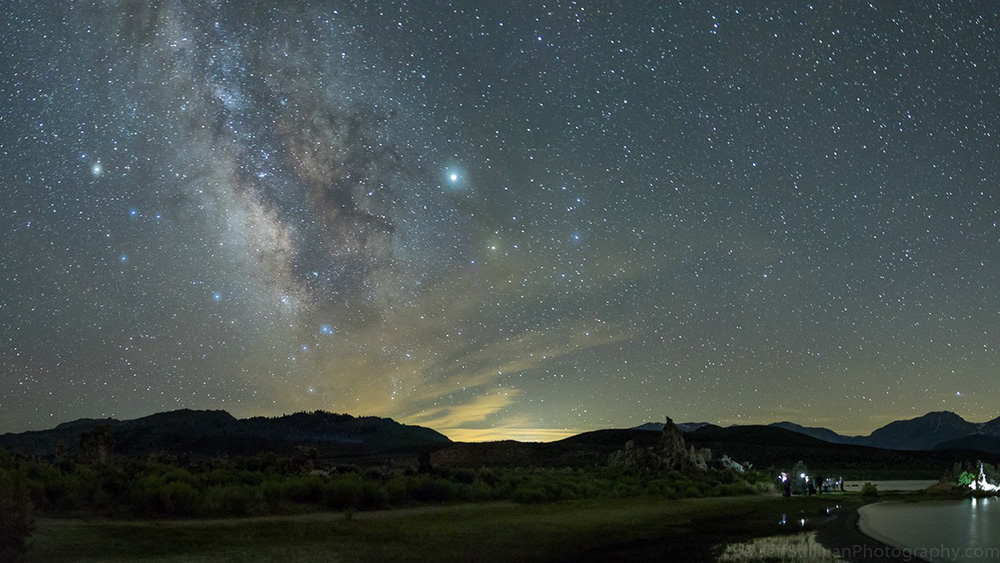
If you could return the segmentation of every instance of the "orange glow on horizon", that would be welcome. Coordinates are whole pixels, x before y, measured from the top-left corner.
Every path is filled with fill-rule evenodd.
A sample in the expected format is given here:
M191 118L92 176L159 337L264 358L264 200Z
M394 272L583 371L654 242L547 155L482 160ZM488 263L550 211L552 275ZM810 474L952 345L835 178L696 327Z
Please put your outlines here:
M481 429L455 428L439 429L440 432L456 442L483 442L509 440L514 440L522 442L550 442L559 440L585 432L587 430L573 429L531 428L516 428L501 427Z

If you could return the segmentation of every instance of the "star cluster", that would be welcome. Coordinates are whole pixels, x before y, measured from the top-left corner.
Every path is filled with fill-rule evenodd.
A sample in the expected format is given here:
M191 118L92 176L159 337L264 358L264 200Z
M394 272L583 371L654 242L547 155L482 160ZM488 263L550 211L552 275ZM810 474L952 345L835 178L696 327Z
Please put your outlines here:
M319 409L387 416L436 428L457 439L548 439L583 429L631 425L664 417L729 424L794 420L862 434L890 420L946 409L979 421L997 416L991 395L1000 363L1000 57L997 8L987 3L762 4L385 2L176 2L25 2L8 6L0 28L5 70L0 85L0 234L0 430L38 429L78 417L134 417L172 408L224 408L239 416Z

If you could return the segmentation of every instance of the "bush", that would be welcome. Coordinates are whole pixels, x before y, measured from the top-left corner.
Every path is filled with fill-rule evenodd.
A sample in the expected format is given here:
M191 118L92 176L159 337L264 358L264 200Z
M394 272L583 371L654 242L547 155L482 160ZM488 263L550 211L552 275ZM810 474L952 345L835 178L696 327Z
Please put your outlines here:
M26 480L22 474L8 470L0 470L0 561L10 562L22 561L28 546L27 540L33 529L33 508Z
M546 493L544 489L529 485L523 485L514 489L512 496L512 498L515 502L527 504L540 503L552 500Z
M867 481L861 488L861 496L867 498L871 498L878 497L879 493L878 492L877 486Z
M386 495L386 502L392 505L401 505L406 503L410 500L408 496L407 485L407 481L405 477L396 477L387 481L383 486L383 490Z
M323 498L323 481L319 476L312 475L301 477L291 477L285 481L283 495L285 499L292 502L305 503L319 503Z
M280 512L282 500L282 487L280 483L272 480L267 480L261 486L261 493L268 511L273 514Z
M159 490L159 507L162 512L168 515L181 516L185 516L194 515L199 509L200 500L198 491L191 485L185 482L175 481L166 484Z
M179 482L194 485L197 481L194 475L186 469L179 467L167 467L159 476L160 479L165 482Z
M252 502L252 497L248 489L240 485L230 484L231 485L212 486L207 489L205 495L205 509L211 514L234 516L245 516L251 512Z
M450 478L457 483L468 485L472 485L477 476L476 472L472 470L463 468L456 468L451 471Z
M484 467L479 470L479 476L480 480L490 487L497 487L500 482L500 478L496 471L486 467Z
M412 478L410 482L409 493L413 499L425 503L446 502L457 498L455 491L458 485L445 479L437 479L425 474Z
M359 480L351 478L336 478L325 486L322 493L323 502L328 508L336 510L350 508L361 508L363 492L362 485Z
M709 496L733 496L747 494L752 494L756 491L752 487L744 483L736 482L737 483L719 484L714 486L709 492Z

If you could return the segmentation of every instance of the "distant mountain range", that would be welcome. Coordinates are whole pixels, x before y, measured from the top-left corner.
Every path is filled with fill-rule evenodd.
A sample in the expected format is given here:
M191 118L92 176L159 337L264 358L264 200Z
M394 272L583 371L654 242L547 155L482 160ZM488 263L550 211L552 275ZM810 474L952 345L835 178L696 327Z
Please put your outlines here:
M804 434L774 426L731 426L725 428L708 424L684 434L684 441L691 446L711 449L713 457L727 456L762 470L788 469L803 460L811 470L826 474L835 474L848 479L936 479L948 472L957 462L973 462L977 460L992 464L1000 463L1000 454L960 449L921 451L890 450L860 445L829 443ZM580 434L554 442L530 443L507 441L472 443L455 442L433 452L430 459L433 465L475 468L498 467L579 468L607 463L609 456L630 441L639 449L655 446L660 438L659 432L633 428L599 430Z
M292 453L298 445L315 448L318 457L363 459L367 456L388 456L394 454L419 454L450 444L448 437L432 429L402 424L388 418L362 417L322 412L299 413L273 418L259 417L237 419L223 410L195 410L183 409L125 421L113 419L82 419L61 424L53 429L0 435L0 446L8 450L52 458L60 448L68 455L77 455L82 434L88 433L101 426L110 426L114 441L114 453L125 455L145 455L159 453L182 456L211 457L226 455L253 455L261 452Z
M929 413L917 418L892 422L876 430L867 436L844 436L826 428L804 426L787 421L774 423L769 426L791 431L834 444L866 446L892 450L923 451L940 450L971 450L1000 454L1000 417L985 423L970 422L951 412L942 411ZM679 425L683 431L688 432L707 426L707 423L686 423ZM663 424L647 423L635 428L642 430L661 430Z
M133 420L83 419L58 425L55 429L0 435L0 448L50 458L59 453L76 457L82 440L104 425L111 431L114 455L139 456L160 453L190 459L253 455L265 452L288 455L303 447L316 452L316 459L347 463L381 463L388 459L413 459L427 453L432 464L449 466L582 467L605 463L610 455L630 440L639 448L656 444L663 424L650 422L637 428L588 432L550 443L524 443L510 440L484 443L455 443L433 429L399 423L389 418L362 417L318 411L271 418L261 417L237 419L225 411L182 410L156 414ZM934 412L918 418L893 422L865 436L844 436L824 428L811 428L788 422L763 425L721 427L703 422L679 424L688 444L761 467L789 467L799 460L808 460L809 467L869 478L891 469L891 475L910 475L922 478L939 476L956 462L980 459L989 463L1000 463L1000 419L981 424L969 422L950 412Z

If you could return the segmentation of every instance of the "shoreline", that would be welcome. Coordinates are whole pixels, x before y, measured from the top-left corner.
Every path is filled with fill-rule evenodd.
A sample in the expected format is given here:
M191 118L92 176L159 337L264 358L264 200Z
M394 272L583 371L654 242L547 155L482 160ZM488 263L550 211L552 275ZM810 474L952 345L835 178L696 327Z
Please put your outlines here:
M569 560L581 563L595 563L599 561L620 560L635 563L674 561L694 561L715 562L728 546L745 546L744 555L736 555L738 561L764 561L784 557L783 550L790 549L792 560L836 560L851 563L909 563L925 561L908 551L879 541L862 533L858 527L859 509L865 503L859 499L839 499L844 506L821 516L817 515L816 501L834 501L838 499L814 496L809 498L811 505L803 505L791 499L786 509L773 505L755 509L750 507L744 512L714 519L698 518L656 536L597 547ZM780 530L754 525L762 518L776 520L786 512L812 521L800 530L796 524ZM793 559L807 553L806 559Z
M900 563L927 562L916 556L904 549L887 544L870 537L861 532L858 525L859 519L858 509L863 505L856 505L843 508L833 519L816 529L816 541L839 558L850 563Z

